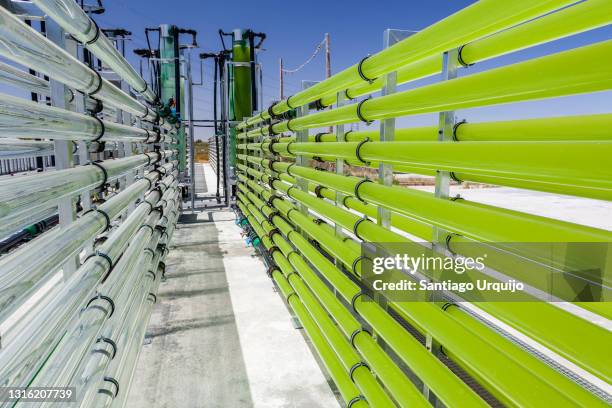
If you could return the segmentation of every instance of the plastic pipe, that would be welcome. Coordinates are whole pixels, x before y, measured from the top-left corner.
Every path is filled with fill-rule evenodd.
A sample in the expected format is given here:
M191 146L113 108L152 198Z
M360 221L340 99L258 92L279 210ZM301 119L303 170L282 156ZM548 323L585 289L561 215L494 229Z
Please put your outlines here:
M0 7L0 36L3 40L0 44L0 55L26 66L57 80L69 87L80 91L141 118L153 121L157 120L158 115L107 80L36 31L20 20L4 8Z
M139 93L151 104L157 103L157 96L154 92L130 64L119 52L113 44L77 3L71 0L33 0L33 3L62 27L63 30L70 34L85 46L132 87L135 91Z

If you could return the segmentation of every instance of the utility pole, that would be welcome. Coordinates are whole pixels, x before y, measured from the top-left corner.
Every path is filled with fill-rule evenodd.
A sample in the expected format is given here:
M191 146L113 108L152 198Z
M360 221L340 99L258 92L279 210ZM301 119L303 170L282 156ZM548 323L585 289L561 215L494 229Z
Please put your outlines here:
M279 72L280 88L279 86L280 92L280 100L283 100L284 98L284 78L283 61L282 57L280 58L279 59L279 66L280 68Z
M326 78L330 78L331 76L331 58L330 41L330 37L329 33L326 33L325 36L326 59Z
M330 41L330 37L329 33L325 33L325 39L326 61L326 78L330 78L331 76L331 58ZM335 127L331 126L327 128L329 133L333 133L334 132L334 128Z

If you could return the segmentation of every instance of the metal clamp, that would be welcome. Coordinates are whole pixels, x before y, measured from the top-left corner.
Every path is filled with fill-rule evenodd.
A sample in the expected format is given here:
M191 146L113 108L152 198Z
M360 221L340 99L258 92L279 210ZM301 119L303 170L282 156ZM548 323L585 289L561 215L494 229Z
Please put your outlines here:
M361 240L364 241L364 239L360 236L359 235L357 231L360 224L365 221L369 221L370 220L366 217L368 216L365 216L356 221L353 227L353 232L356 237Z
M286 298L287 303L289 303L289 301L292 295L293 297L294 295L298 297L299 300L299 297L296 292L291 292Z
M290 124L292 120L293 119L289 119L286 123L286 125L287 129L291 132L295 132L295 130L291 128Z
M349 371L349 375L350 379L354 382L355 381L353 377L354 373L354 371L360 367L364 367L368 369L369 372L370 368L368 364L362 361L360 361L352 366Z
M370 125L372 122L372 120L369 120L363 116L362 112L362 108L365 102L366 102L372 98L367 98L362 100L357 104L357 108L356 113L358 118L367 125Z
M353 129L349 130L345 132L344 132L343 136L344 142L348 142L347 137L347 135L355 131L351 130Z
M355 348L356 348L354 341L357 335L363 332L364 332L371 336L371 332L366 329L362 327L353 331L350 337L350 342L354 349Z
M367 401L365 397L362 395L358 395L350 400L347 404L346 408L352 408L354 404L358 403L360 401Z
M365 199L364 201L359 194L359 188L360 188L362 184L370 182L372 182L372 181L366 178L361 180L357 183L356 184L354 188L354 196L361 201L365 203Z
M151 292L148 293L148 297L152 298L153 303L157 303L157 298L155 294Z
M366 137L365 139L358 143L357 147L356 148L355 154L358 160L369 167L370 163L369 161L365 161L361 156L360 151L361 147L366 143L371 141L370 140L369 137Z
M452 135L452 139L455 141L459 141L459 139L457 137L457 129L458 129L460 125L467 123L467 121L468 120L464 119L458 122L453 125Z
M106 225L103 231L101 232L104 232L110 230L111 226L111 220L108 214L104 211L96 207L93 208L83 213L83 216L91 212L96 212L101 214L104 216Z
M97 294L97 295L89 300L85 307L89 307L94 301L99 300L104 300L109 303L110 308L110 312L107 318L110 318L114 313L115 309L115 305L113 301L110 297L99 294Z
M315 135L315 142L319 143L320 141L321 143L321 137L326 134L328 133L324 132L320 132Z
M357 264L361 261L365 259L369 259L369 258L363 255L358 256L360 257L355 258L352 264L351 270L355 275L360 276L360 275L357 271ZM348 237L347 238L348 240Z
M118 381L111 377L106 377L105 375L104 380L105 382L109 382L115 386L115 391L116 392L112 393L106 390L100 389L99 392L104 392L109 394L113 399L117 397L119 393L119 389L120 389Z
M101 75L98 70L94 70L92 71L96 74L97 80L97 85L95 89L87 94L91 97L96 94L100 91L103 85L103 80Z
M324 198L321 194L321 189L325 187L321 185L317 185L315 188L314 192L316 196L316 197L320 198Z
M104 190L106 187L108 183L108 173L106 169L100 163L103 161L94 161L89 164L98 167L103 173L103 180L99 186L97 188Z
M98 117L94 115L94 116L91 117L96 120L98 123L100 127L100 132L96 137L91 140L91 142L97 142L104 136L105 132L105 125L103 121Z
M277 228L273 228L275 229L270 230L267 235L270 240L272 241L275 234L281 234L280 230Z
M466 68L471 66L475 64L473 63L470 64L465 62L462 57L462 52L463 48L468 44L463 44L465 45L460 46L457 52L457 60L462 66Z
M297 107L292 106L290 102L290 100L293 95L287 98L285 102L290 109L296 109Z
M273 265L267 269L266 273L269 278L272 278L274 271L276 271L281 272L279 268L277 266Z
M365 295L366 294L362 291L360 291L353 296L351 300L351 305L352 309L355 313L359 315L359 314L355 307L355 303L358 298L363 295Z
M357 67L358 73L361 78L365 81L369 83L373 83L377 78L370 78L365 75L363 71L363 64L369 57L370 59L370 55L369 54L362 58Z
M97 339L96 343L105 343L109 344L112 348L112 353L110 358L113 359L116 355L118 349L117 345L112 339L102 336Z

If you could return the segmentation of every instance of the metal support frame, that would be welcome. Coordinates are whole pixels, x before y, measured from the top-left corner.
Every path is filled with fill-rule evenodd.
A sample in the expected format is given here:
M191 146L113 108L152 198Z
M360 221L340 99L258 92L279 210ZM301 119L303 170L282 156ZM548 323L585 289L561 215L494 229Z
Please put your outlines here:
M230 205L231 197L231 177L230 172L229 147L230 127L228 107L229 86L227 78L228 78L228 62L226 61L220 80L221 95L220 99L221 117L221 121L223 129L222 137L223 159L224 189L225 205Z
M336 142L345 142L345 128L344 124L336 125ZM346 96L344 92L337 92L337 101L336 105L337 109L347 104L347 100ZM335 162L335 172L340 175L344 175L344 160L339 158ZM337 190L335 200L335 205L339 207L343 207L343 201L346 195L338 191ZM342 230L343 230L342 226L335 222L334 224L335 235L341 237L345 236ZM336 259L336 265L341 265L340 260Z
M387 29L383 33L383 49L389 48L396 43L414 34L414 31L409 30ZM380 121L380 142L394 142L396 118L388 118ZM397 89L397 73L394 71L382 77L383 83L381 94L383 96L389 95L395 93ZM381 184L388 186L393 185L393 165L381 162L379 166L379 175L378 179ZM377 223L386 228L390 228L391 224L390 222L391 214L390 210L379 206L377 216Z
M444 143L449 142L453 142L453 130L455 123L455 111L446 111L439 114L438 137L438 141ZM451 80L457 77L458 59L458 50L454 49L443 53L443 66L441 81ZM435 193L435 197L448 200L450 191L450 173L447 171L438 171L436 176ZM447 232L434 226L432 240L435 246L444 243Z
M191 63L191 48L183 49L183 59L185 62L185 73L188 90L188 106L189 126L188 130L189 134L189 169L190 191L191 209L193 214L195 210L195 166L194 159L195 155L194 132L194 112L193 83Z
M296 142L301 143L308 142L309 134L308 128L304 130L300 130L296 132ZM309 108L308 104L306 104L301 106L296 109L297 113L297 117L301 117L305 116L309 114ZM308 157L301 155L296 155L295 163L299 166L308 166ZM297 184L300 189L305 192L308 192L308 181L301 178L297 178ZM304 80L301 82L302 90L304 90L318 83L317 81L306 81ZM303 204L299 204L300 211L304 214L308 214L309 212L307 207Z
M54 146L55 166L56 170L74 167L73 150L73 143L65 140L54 140ZM58 200L58 207L59 225L63 227L68 225L76 220L76 206L73 204L74 196L68 196ZM50 98L53 106L64 109L68 108L68 102L66 98L66 86L62 83L51 78L49 82L50 86ZM66 48L65 35L60 26L51 19L47 19L46 26L46 30L47 38L62 48ZM79 257L77 255L68 259L62 268L64 277L66 280L78 269L79 263Z
M455 123L455 111L445 111L439 113L438 141L444 143L453 142L453 130ZM451 80L457 77L458 59L458 50L454 49L443 53L441 81ZM449 198L450 184L450 173L447 171L438 171L436 175L435 193L435 197L445 200ZM433 226L432 246L438 251L445 251L446 247L446 237L448 233L446 230ZM436 354L440 351L440 346L430 333L425 333L425 346L432 353ZM430 392L429 388L423 383L423 392L426 398L431 401L434 397Z

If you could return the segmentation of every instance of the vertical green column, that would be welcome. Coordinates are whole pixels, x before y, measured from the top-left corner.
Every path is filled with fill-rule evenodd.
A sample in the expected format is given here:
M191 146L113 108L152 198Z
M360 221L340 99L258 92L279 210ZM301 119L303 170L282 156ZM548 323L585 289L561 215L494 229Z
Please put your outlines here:
M232 47L232 63L228 70L230 87L229 92L230 104L229 119L232 121L241 121L245 118L252 116L253 109L252 102L251 63L251 51L247 35L249 31L238 29L234 31L234 37ZM231 127L230 148L230 165L235 167L236 157L236 131L235 127Z
M178 48L175 43L176 39L175 33L178 27L172 25L161 25L161 33L160 50L161 66L160 78L161 88L161 99L163 104L167 105L171 97L180 104L180 108L184 109L184 87L181 79L180 88L180 95L176 95L176 59L180 57L175 50ZM179 172L184 172L186 167L186 151L185 130L182 124L177 131L178 148L179 168ZM183 112L177 111L177 115Z

